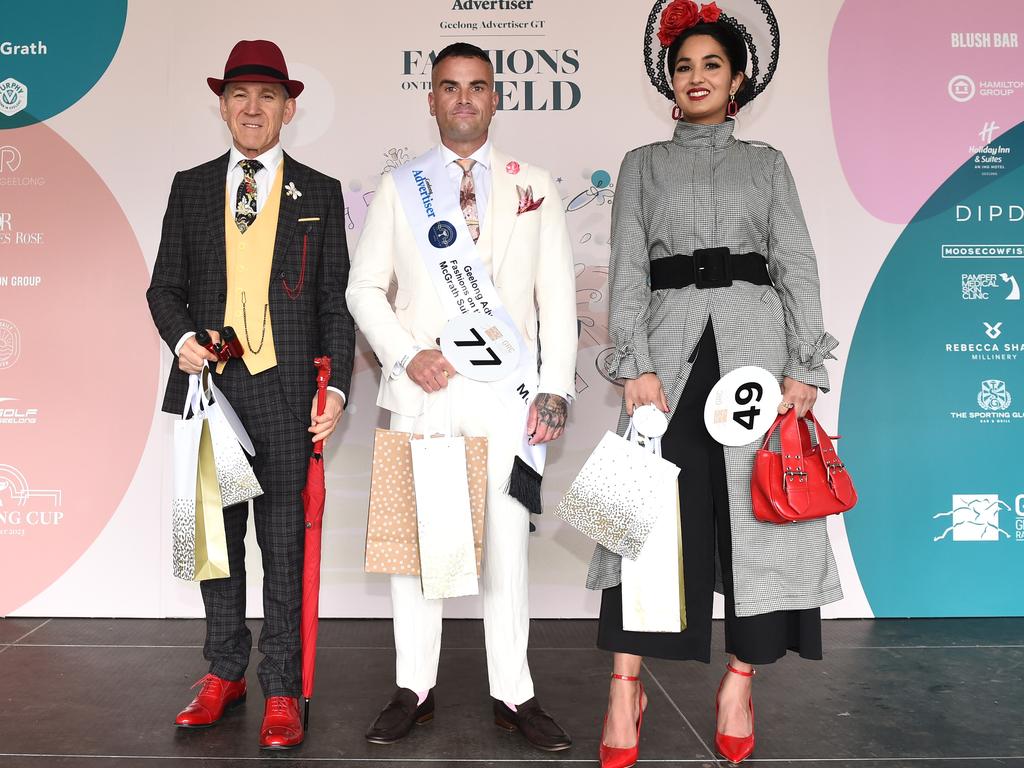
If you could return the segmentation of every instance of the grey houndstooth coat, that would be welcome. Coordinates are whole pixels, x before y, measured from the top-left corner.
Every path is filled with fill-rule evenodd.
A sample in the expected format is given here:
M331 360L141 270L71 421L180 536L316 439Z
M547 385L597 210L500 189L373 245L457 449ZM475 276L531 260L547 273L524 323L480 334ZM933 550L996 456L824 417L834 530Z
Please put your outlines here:
M784 375L828 391L828 377L823 362L839 343L823 329L816 262L792 176L782 153L766 145L735 140L733 120L707 127L679 121L672 140L639 147L626 155L619 174L613 209L610 273L610 335L615 349L607 364L610 375L630 379L650 371L658 374L673 412L692 368L688 361L710 317L713 322L722 376L743 365L760 365L781 380ZM736 615L743 617L775 611L818 607L843 597L824 519L783 526L759 522L752 513L750 481L757 443L725 449L732 533ZM736 281L730 288L649 290L650 260L723 245L735 253L757 252L765 255L774 287ZM591 562L586 586L596 590L620 583L620 558L599 545ZM629 420L623 406L617 428L622 435Z

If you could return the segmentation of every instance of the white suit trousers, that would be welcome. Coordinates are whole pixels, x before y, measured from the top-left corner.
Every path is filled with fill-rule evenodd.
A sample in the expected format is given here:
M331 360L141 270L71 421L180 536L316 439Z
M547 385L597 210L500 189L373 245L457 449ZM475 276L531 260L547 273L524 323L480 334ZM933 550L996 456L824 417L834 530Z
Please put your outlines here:
M523 427L519 414L510 413L506 403L490 385L455 376L446 389L428 396L427 414L419 419L392 414L391 429L408 432L443 432L450 402L453 435L488 437L488 471L483 553L480 580L490 696L517 705L535 696L527 659L529 624L528 593L528 554L529 512L504 493L515 454L521 445ZM423 598L419 576L391 576L391 589L395 637L397 686L423 693L436 685L442 631L442 600Z

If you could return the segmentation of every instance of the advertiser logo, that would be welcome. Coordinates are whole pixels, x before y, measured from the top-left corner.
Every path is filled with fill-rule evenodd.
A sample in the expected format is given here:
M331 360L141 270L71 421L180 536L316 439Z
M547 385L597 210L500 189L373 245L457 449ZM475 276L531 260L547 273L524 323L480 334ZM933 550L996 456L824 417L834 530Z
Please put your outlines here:
M1024 353L1024 343L1013 342L993 343L1003 335L1003 321L992 323L983 320L980 330L989 341L985 341L979 337L977 340L952 342L944 344L946 353L966 357L974 361L1012 361L1017 360L1019 354Z
M1018 423L1024 419L1024 412L1010 409L1015 400L1006 381L992 378L981 381L973 397L974 403L979 410L949 411L949 418L955 422L969 422L986 425ZM974 346L975 350L971 354L973 359L988 361L995 360L1012 360L1024 350L1020 344L1004 345L991 344L961 345L962 346ZM989 346L995 351L985 351L985 346ZM953 350L948 351L968 352L968 350Z
M956 102L963 103L971 100L976 94L976 85L971 77L964 75L956 75L949 81L947 89L949 96Z
M0 246L14 245L21 246L37 246L43 244L44 236L42 232L26 232L16 229L13 218L13 214L9 211L0 211Z
M941 534L933 537L933 541L937 542L950 537L954 542L975 541L997 541L1011 538L1010 534L1000 527L1000 511L1010 511L1009 505L1002 501L997 494L953 494L950 510L933 515L933 519L949 518L948 525Z
M1007 159L1012 153L1012 149L1007 146L992 143L994 137L1001 128L993 120L984 124L981 130L977 134L981 140L979 144L971 144L968 151L973 157L974 169L982 176L996 176L1005 169Z
M38 408L25 408L14 404L19 402L19 398L7 397L0 397L0 426L9 425L36 424L38 419Z
M947 87L948 96L956 102L964 103L973 99L976 95L982 97L1004 97L1013 96L1016 92L1024 87L1024 81L1012 78L996 80L995 79L977 80L967 75L959 74L951 78Z
M26 108L28 101L28 90L26 86L13 78L8 78L0 82L0 114L8 117L16 114Z
M23 536L31 529L51 529L60 526L65 515L62 509L62 490L42 490L30 488L25 476L16 468L10 465L0 464L0 535Z
M6 41L0 41L0 56L34 56L45 55L49 52L46 45L42 40L25 44Z
M0 370L4 370L12 367L17 363L21 353L21 338L19 328L12 322L4 319L0 319Z
M433 193L432 186L429 180L422 171L417 170L413 170L413 177L425 212L429 218L436 218L436 213L433 207Z
M1019 48L1018 34L1014 32L952 32L951 37L951 48Z
M497 10L501 11L516 10L531 10L533 7L534 0L454 0L451 10L462 11L482 11L487 10L492 11Z
M1024 205L1018 204L1003 205L999 204L980 204L971 206L959 203L955 207L955 223L1002 223L1006 222L1017 223L1024 221Z
M1016 278L1008 273L962 273L961 278L962 299L971 301L982 300L987 300L995 296L999 296L1008 301L1019 301L1021 297L1020 289ZM987 289L999 289L991 292Z
M22 167L23 161L22 152L14 145L0 145L0 187L7 186L42 186L45 182L45 177L39 177L18 175L17 171Z

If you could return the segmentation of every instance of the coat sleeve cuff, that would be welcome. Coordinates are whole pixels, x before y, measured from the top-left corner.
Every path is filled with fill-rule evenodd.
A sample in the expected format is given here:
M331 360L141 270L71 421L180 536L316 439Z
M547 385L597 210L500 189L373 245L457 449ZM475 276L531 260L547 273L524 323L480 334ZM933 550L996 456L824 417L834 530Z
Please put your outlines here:
M832 351L838 347L839 341L824 331L813 343L799 341L795 348L791 349L791 357L784 370L784 375L806 384L817 387L823 391L827 392L829 388L828 373L824 366L825 359L836 359Z
M614 379L634 379L645 373L655 373L654 368L645 339L642 345L629 342L615 347L605 364L605 371Z

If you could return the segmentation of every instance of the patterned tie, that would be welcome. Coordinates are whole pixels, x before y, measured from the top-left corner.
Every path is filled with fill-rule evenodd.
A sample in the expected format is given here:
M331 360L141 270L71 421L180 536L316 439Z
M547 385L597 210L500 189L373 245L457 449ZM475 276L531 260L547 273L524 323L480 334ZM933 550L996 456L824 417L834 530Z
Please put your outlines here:
M236 206L235 221L240 232L244 234L253 223L257 214L257 188L255 178L255 174L264 167L258 160L241 160L238 164L243 171L243 179L238 188L236 196Z
M470 233L474 243L478 241L480 234L480 224L472 169L477 162L472 159L457 159L456 162L463 171L463 176L460 187L460 204Z

